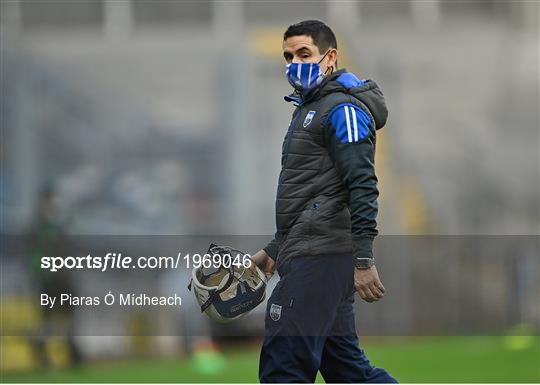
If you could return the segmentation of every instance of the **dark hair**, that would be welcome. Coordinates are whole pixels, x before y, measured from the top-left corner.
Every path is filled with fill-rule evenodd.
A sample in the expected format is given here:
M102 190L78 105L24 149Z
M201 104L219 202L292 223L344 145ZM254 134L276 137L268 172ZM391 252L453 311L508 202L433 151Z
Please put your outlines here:
M284 41L290 37L303 35L310 36L313 40L314 44L318 47L320 53L323 54L330 48L337 48L337 40L332 30L324 23L318 20L306 20L289 26L285 32L283 38Z

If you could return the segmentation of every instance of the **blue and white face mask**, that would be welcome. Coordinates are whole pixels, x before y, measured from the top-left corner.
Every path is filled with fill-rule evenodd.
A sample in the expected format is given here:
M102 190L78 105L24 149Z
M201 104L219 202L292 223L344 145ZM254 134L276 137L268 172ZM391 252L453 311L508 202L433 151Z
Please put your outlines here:
M286 77L291 86L302 93L306 93L320 85L326 76L321 70L319 65L329 51L328 50L318 63L291 63L286 65Z
M318 63L291 63L286 66L286 75L289 82L296 90L304 92L308 91L320 85L325 76L322 72Z

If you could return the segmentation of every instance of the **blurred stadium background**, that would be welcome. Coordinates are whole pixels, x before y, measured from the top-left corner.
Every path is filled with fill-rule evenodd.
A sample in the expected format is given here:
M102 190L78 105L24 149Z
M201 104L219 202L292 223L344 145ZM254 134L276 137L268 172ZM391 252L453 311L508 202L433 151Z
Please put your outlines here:
M391 116L378 141L377 164L381 192L380 233L376 253L388 297L374 305L357 303L358 327L370 359L406 382L540 382L540 376L539 135L539 3L535 1L462 1L456 0L346 1L1 0L1 74L0 224L2 234L30 234L40 239L66 235L273 234L274 200L282 140L292 109L281 97L289 92L280 49L283 29L300 20L314 18L326 21L338 35L341 66L378 82L386 96ZM1 381L94 382L256 382L258 338L185 338L181 336L86 336L80 329L63 338L29 338L47 322L35 300L36 276L26 259L10 255L1 247ZM260 308L239 327L263 327ZM154 276L144 284L157 287L175 281L175 276ZM133 313L130 325L152 321ZM200 322L184 312L178 323ZM127 329L111 320L102 327ZM77 312L60 317L77 318Z

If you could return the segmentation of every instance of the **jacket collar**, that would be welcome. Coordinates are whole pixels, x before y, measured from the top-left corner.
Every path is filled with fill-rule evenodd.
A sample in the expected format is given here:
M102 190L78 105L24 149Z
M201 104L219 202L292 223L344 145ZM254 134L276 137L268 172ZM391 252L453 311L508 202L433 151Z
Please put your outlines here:
M308 102L319 98L326 85L334 80L342 74L348 71L344 68L335 71L326 77L318 87L312 90L305 95L296 90L292 93L284 97L284 100L288 102L295 102L295 106L300 106Z

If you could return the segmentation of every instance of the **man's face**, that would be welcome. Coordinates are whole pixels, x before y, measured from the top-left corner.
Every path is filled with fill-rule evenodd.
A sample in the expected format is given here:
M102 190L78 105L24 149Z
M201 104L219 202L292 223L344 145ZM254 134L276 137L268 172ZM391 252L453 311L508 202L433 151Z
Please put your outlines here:
M313 39L309 36L301 35L299 36L292 36L283 41L283 54L287 63L316 63L320 61L326 52L319 52L319 48L314 44ZM327 73L330 67L334 67L337 57L337 49L331 48L320 64L321 69L323 73Z

